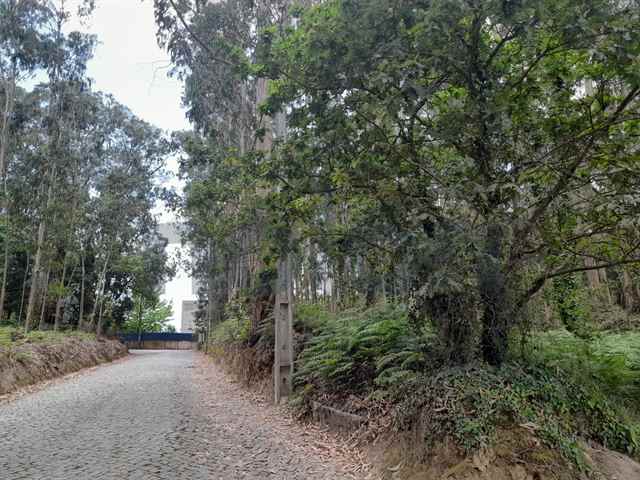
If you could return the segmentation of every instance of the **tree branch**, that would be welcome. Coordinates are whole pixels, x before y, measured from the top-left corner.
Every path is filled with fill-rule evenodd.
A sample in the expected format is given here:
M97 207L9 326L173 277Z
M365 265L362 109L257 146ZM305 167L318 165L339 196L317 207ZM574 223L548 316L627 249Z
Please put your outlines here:
M547 280L558 277L575 273L614 267L623 265L634 264L640 264L640 258L634 258L614 262L602 263L596 265L566 268L547 273L537 278L532 284L532 285L516 303L516 312L518 312L528 301L535 294L543 287Z
M228 60L221 57L202 40L191 28L185 18L183 14L179 9L173 0L169 0L169 2L175 11L178 18L183 27L196 43L202 47L213 60L224 64L228 66L235 67L239 66L238 64Z

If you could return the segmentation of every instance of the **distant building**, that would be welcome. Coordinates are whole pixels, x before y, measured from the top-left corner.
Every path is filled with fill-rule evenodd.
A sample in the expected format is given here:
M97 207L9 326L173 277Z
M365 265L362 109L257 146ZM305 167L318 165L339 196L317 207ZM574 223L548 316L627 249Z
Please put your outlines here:
M163 238L167 240L169 245L180 245L181 241L181 237L179 232L175 223L164 223L158 225L158 235Z
M182 302L181 317L181 324L180 331L183 333L192 333L194 330L195 315L197 311L198 306L198 302L193 300L185 300Z
M171 304L173 312L172 323L179 331L187 333L193 332L194 324L193 320L195 312L197 308L197 292L196 283L189 273L179 268L174 278L165 284L162 290L162 299ZM181 248L181 237L179 229L179 224L173 223L163 223L158 226L158 235L168 241L167 252L170 257L175 255Z

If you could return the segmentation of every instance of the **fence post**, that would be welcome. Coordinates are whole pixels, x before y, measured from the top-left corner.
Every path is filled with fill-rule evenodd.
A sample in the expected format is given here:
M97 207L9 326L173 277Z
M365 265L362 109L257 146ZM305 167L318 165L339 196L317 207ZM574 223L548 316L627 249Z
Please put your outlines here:
M293 288L291 274L291 259L290 254L278 261L278 270L275 311L275 341L274 364L274 389L275 403L278 404L292 393L293 357Z

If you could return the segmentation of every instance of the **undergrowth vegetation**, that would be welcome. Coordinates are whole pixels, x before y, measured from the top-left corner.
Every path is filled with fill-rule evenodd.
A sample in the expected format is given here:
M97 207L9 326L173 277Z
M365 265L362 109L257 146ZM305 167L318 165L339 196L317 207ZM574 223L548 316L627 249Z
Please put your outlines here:
M429 326L417 333L411 324L407 308L403 304L380 303L369 308L357 307L335 313L318 304L297 305L294 326L298 343L294 382L296 396L293 404L303 413L309 413L310 400L320 398L342 408L350 409L347 399L357 397L358 413L386 408L396 431L417 430L423 432L425 446L434 445L442 438L452 438L462 450L469 453L491 445L500 429L515 425L527 429L580 468L586 468L579 440L591 440L618 451L640 458L640 332L593 331L588 339L561 328L532 334L524 347L498 368L481 362L453 367L445 361L437 335ZM226 319L215 327L209 339L214 353L233 345L245 349L249 338L250 320L242 301L227 304ZM268 362L263 361L262 366L267 373Z
M417 332L405 305L382 302L370 307L360 306L334 313L321 304L300 304L296 307L294 327L297 344L294 383L296 393L293 404L303 414L310 414L311 400L319 400L359 414L387 411L395 431L420 431L426 448L434 447L444 438L453 439L462 452L470 453L492 445L500 432L513 427L524 428L582 470L588 469L580 441L589 440L638 458L640 451L640 332L596 330L585 336L562 328L530 333L521 348L513 348L511 357L499 368L480 362L456 366L448 363L436 331L427 325ZM214 328L209 339L210 351L215 354L224 353L247 382L254 382L262 376L256 369L260 367L264 378L268 377L272 342L259 342L250 349L250 318L244 301L237 300L226 305L225 319Z
M580 384L543 365L526 366L518 362L509 362L498 368L482 365L442 369L430 375L418 374L393 393L397 407L393 410L396 429L409 429L418 424L424 433L424 441L428 444L451 435L465 451L470 452L493 444L497 428L516 425L526 428L580 466L585 466L579 443L580 438L594 440L612 449L637 456L640 451L640 425L627 419L601 391Z
M314 306L300 306L296 326L311 333L296 363L297 405L308 409L310 399L322 398L343 407L345 397L357 395L373 409L378 404L392 405L390 412L398 431L419 428L427 445L443 438L453 438L464 451L469 452L491 445L498 430L509 425L523 426L580 467L586 468L579 441L583 439L593 440L610 448L638 457L640 453L640 430L638 396L640 392L640 333L595 332L588 340L562 329L534 334L524 350L513 356L499 368L480 363L463 366L451 366L442 360L436 335L427 327L418 335L411 329L406 307L383 303L368 309L357 308L333 314Z
M243 302L239 299L235 299L225 305L223 320L219 323L209 332L208 343L208 347L216 349L226 346L241 344L247 341L249 337L250 325L250 319Z
M34 330L24 334L23 330L9 326L0 326L0 346L10 347L27 343L59 343L70 337L86 339L95 339L95 335L91 333L76 331L42 331Z
M342 312L338 315L331 315L325 312L320 316L326 320L320 324L313 318L305 319L303 309L301 324L314 324L313 336L299 356L296 384L308 389L312 386L329 393L350 392L364 392L377 386L386 387L411 377L415 372L423 369L428 359L427 351L430 334L426 332L420 336L413 335L409 326L408 316L405 307L387 304L383 304L364 311L355 309Z
M554 369L555 371L567 373L577 382L602 389L611 400L626 407L631 413L640 417L640 349L640 332L598 332L589 340L581 338L565 330L554 330L535 335L531 341L526 353L533 360Z

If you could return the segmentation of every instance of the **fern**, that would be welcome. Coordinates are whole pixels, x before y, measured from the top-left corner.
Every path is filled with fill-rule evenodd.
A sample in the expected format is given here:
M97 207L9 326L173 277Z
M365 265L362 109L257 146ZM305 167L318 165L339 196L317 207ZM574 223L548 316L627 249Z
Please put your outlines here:
M353 310L328 318L321 327L317 327L316 334L307 344L299 357L296 381L298 386L312 385L330 393L339 392L345 385L349 385L350 390L366 390L372 387L390 387L409 377L424 367L426 360L424 343L409 334L410 330L406 308L396 305L381 305L368 310L360 311Z

